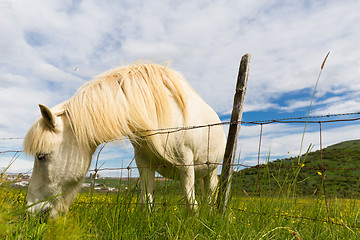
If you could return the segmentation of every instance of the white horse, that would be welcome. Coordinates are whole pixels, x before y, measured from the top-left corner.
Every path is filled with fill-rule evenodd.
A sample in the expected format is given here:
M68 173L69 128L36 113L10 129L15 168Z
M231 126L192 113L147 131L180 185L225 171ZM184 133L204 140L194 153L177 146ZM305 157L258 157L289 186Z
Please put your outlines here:
M164 66L153 64L134 64L118 68L109 71L82 86L73 97L51 109L40 104L41 116L31 127L24 140L24 152L35 157L34 167L28 190L27 203L31 212L49 212L53 218L60 212L66 212L76 196L86 173L90 166L92 155L101 143L124 138L129 138L134 148L136 163L140 173L141 185L141 202L152 203L153 197L155 171L168 178L181 180L184 197L188 205L196 208L194 184L196 178L203 179L206 192L209 196L214 193L217 186L217 175L219 164L223 157L225 145L225 137L222 125L178 131L172 133L160 134L155 130L182 126L205 125L221 122L217 115L182 78L180 74Z

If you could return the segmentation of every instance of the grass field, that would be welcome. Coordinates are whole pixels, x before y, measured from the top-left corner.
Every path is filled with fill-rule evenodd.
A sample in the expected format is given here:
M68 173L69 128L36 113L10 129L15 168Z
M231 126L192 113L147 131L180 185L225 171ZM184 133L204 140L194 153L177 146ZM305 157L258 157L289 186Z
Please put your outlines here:
M316 185L316 195L312 188L306 188L303 182L323 177L312 170L310 177L300 175L308 172L303 169L303 165L317 164L315 160L305 162L297 168L278 168L276 174L270 174L274 169L268 166L258 173L261 181L257 188L255 169L244 170L241 174L236 174L233 180L232 195L228 207L224 213L217 210L215 206L200 204L198 212L193 212L184 207L179 182L168 180L156 181L155 196L155 205L151 210L139 204L139 181L135 177L129 180L109 179L98 179L97 183L117 188L122 191L114 192L94 191L90 189L83 189L77 197L68 214L55 220L42 221L38 216L31 216L26 211L26 188L15 188L0 180L0 239L360 239L360 201L357 197L358 182L352 186L349 196L354 199L345 198L342 185L337 189L331 179L331 171L327 176L326 186L329 191L325 200L322 188ZM337 151L337 159L350 164L350 159L356 161L358 154L347 148L339 155L339 147L345 144L329 148ZM336 178L338 183L344 174L338 171ZM327 164L331 162L324 149L324 158ZM353 181L358 181L355 173L348 178ZM348 157L342 160L338 157L343 155ZM310 153L307 160L313 159ZM274 178L278 179L274 185ZM302 194L304 191L311 194ZM344 182L350 182L346 178ZM201 188L197 187L198 193Z
M360 201L347 199L328 199L328 209L321 195L315 198L275 196L254 197L245 195L233 195L226 213L219 213L215 207L211 207L206 204L200 206L198 212L194 213L182 206L182 200L180 194L168 194L159 196L156 200L158 204L154 206L151 212L138 204L138 192L134 191L114 193L96 192L84 192L80 193L66 216L61 216L56 220L41 222L38 217L28 215L25 208L26 194L25 189L15 189L3 184L0 188L0 239L360 239Z

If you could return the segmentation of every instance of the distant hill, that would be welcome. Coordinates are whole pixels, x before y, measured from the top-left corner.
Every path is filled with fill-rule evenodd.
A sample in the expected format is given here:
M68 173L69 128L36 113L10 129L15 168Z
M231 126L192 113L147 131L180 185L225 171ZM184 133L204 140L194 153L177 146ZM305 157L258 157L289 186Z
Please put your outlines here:
M295 190L297 195L308 195L319 194L323 192L322 182L323 178L322 171L318 169L321 167L321 163L320 150L301 156L299 164L299 157L281 159L265 164L259 166L261 168L253 167L234 172L232 186L234 193L242 193L244 189L248 194L256 194L260 188L261 194L276 194L281 192L285 192L289 189ZM323 165L327 170L323 173L325 177L325 189L327 194L339 197L360 197L360 140L353 140L336 144L323 149Z

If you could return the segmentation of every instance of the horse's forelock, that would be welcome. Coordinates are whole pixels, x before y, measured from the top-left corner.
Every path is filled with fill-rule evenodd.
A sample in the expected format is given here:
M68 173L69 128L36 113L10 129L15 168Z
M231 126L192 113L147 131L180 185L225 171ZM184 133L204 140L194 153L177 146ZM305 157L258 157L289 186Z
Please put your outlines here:
M42 152L43 153L47 153L52 151L53 150L56 138L56 133L51 129L49 127L44 121L42 118L39 118L30 128L25 137L23 146L24 148L24 152L28 155L35 156L37 152L38 153Z

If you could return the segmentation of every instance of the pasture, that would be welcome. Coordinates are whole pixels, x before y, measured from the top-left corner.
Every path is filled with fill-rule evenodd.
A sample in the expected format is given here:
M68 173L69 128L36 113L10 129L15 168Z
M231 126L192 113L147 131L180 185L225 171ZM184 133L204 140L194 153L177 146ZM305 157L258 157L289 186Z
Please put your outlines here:
M310 162L306 162L306 158L298 158L296 165L288 166L291 171L285 173L285 178L281 177L287 166L275 173L271 171L268 163L263 174L257 169L256 180L249 180L253 191L245 191L244 184L238 184L232 189L230 200L224 211L219 211L214 203L207 203L200 194L195 194L195 189L199 192L199 183L195 184L195 165L204 180L205 191L216 193L216 176L221 159L224 142L221 140L220 147L212 144L211 138L224 140L222 130L212 136L214 130L202 130L193 152L201 153L201 162L175 163L175 155L180 153L191 160L194 156L184 147L182 154L171 134L154 134L146 136L159 137L158 142L150 142L159 154L151 153L156 166L144 165L142 156L150 153L147 145L134 146L136 152L141 152L134 158L140 163L140 177L143 181L128 181L128 187L117 192L105 192L92 189L86 191L82 190L71 206L72 200L85 170L86 164L82 164L82 170L77 172L73 169L65 169L58 166L51 168L55 177L61 175L56 169L62 169L65 177L57 178L59 186L74 187L68 196L66 191L60 192L50 184L46 185L40 178L33 180L34 184L29 184L28 201L26 205L26 189L14 188L0 181L0 238L7 239L360 239L360 200L343 198L325 193L325 170L340 170L323 166L323 152L321 151L321 166L310 166ZM42 133L41 125L49 136L56 132L58 121L64 121L69 139L74 142L77 137L70 126L68 116L78 108L68 109L69 103L57 109L60 113L40 105L42 116L39 124L35 123L25 138L25 152L34 155L39 166L53 164L64 165L60 162L51 161L55 156L60 159L67 152L74 153L74 145L64 138L59 141L67 147L56 148L52 144L44 145L38 133ZM93 136L89 137L82 124L78 124L78 130L84 143L76 151L79 162L84 163L85 156L89 157L97 149L94 143L105 142L114 139L118 133L98 139ZM301 183L315 178L302 178L303 169L317 169L323 188L319 188L311 195L298 195L297 189L302 187ZM183 195L178 182L170 180L156 184L154 197L153 193L155 169L166 177L178 177L174 167L185 167L179 176L182 181ZM51 218L45 218L40 214L49 210ZM103 82L91 85L100 89L104 88ZM169 160L170 166L159 164L164 160ZM122 136L131 135L130 128L128 133L120 132ZM37 148L33 148L33 140L38 141ZM44 173L39 170L34 167L33 173ZM269 187L271 191L259 192L261 190ZM210 116L216 113L208 108ZM156 126L143 129L160 129ZM251 170L242 175L252 175ZM85 102L75 97L76 102ZM69 208L68 214L61 213ZM214 160L208 160L209 156L213 156ZM169 152L169 143L173 143ZM275 178L276 184L270 184ZM67 110L71 113L63 115ZM136 133L142 133L139 128ZM61 200L51 202L56 198ZM197 205L197 209L190 209ZM85 122L80 119L78 123ZM136 123L131 127L140 125Z
M215 207L211 207L206 204L201 204L197 212L188 211L183 205L183 198L180 192L166 193L162 191L157 191L156 203L150 212L140 204L139 184L133 185L130 191L121 191L116 193L92 191L83 191L78 195L66 216L61 216L56 220L43 221L37 216L31 216L26 213L26 189L14 188L3 184L0 188L0 238L5 239L360 239L360 223L359 219L360 205L359 200L333 198L328 200L329 208L327 208L321 194L311 197L297 197L293 195L271 195L260 197L233 193L230 204L224 213L217 211Z

